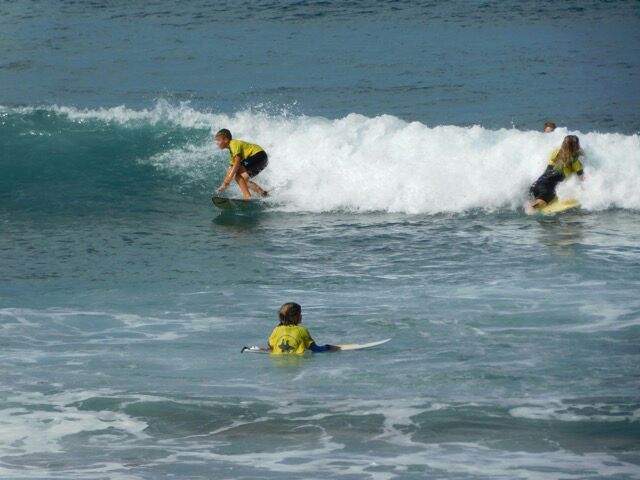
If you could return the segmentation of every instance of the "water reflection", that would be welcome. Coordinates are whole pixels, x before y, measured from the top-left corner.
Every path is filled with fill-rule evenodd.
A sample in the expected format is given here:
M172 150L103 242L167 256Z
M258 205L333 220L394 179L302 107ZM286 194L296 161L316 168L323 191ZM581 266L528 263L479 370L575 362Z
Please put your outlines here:
M297 355L298 354L290 355L277 355L269 354L270 359L272 364L277 367L299 367L308 362L314 355L310 352L306 352L305 354Z
M240 233L251 233L260 224L265 214L264 212L241 212L243 211L228 209L230 210L221 210L220 213L213 218L212 223L217 226L222 227L228 230Z
M583 244L585 239L585 214L578 212L550 217L543 217L539 219L538 224L539 228L537 231L540 243L550 247L555 254L563 256L574 256L577 252L577 246Z

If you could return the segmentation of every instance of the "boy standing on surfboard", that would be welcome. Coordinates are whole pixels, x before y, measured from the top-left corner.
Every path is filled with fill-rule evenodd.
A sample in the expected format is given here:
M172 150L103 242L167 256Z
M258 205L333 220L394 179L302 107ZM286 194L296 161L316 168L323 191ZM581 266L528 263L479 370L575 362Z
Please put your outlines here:
M229 149L230 153L230 165L223 181L217 191L220 193L224 192L233 179L236 181L245 199L251 199L250 189L264 197L268 196L268 192L263 189L257 184L250 179L260 173L268 164L268 157L266 153L260 146L239 140L233 140L231 132L227 129L221 129L216 133L215 138L217 146L221 149Z
M269 347L272 353L277 354L302 354L307 349L314 352L335 351L339 351L340 347L332 345L328 345L318 346L311 337L307 329L299 324L302 322L301 305L292 302L283 304L280 309L279 314L280 324L275 327L270 336L268 342Z

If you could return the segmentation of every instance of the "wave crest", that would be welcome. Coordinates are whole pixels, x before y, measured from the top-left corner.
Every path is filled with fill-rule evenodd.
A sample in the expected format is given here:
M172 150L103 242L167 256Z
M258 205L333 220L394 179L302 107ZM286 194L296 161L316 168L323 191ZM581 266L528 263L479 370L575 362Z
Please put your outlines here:
M246 110L231 115L199 111L184 103L175 106L160 100L152 109L135 110L124 107L90 109L56 106L45 108L74 122L94 121L116 123L127 128L135 128L140 124L174 124L182 128L209 129L212 133L221 128L229 128L236 137L262 145L271 157L269 167L258 178L259 182L275 190L271 201L289 211L336 211L426 213L461 212L473 209L517 209L525 202L529 185L541 174L551 153L568 133L577 134L585 151L585 181L581 183L572 178L560 186L557 192L561 198L576 197L587 210L601 210L613 207L640 210L640 136L592 132L582 133L561 128L550 134L512 129L489 130L482 127L430 126L417 122L407 122L388 114L372 118L354 113L339 119L290 115L286 111L275 114ZM192 177L207 184L214 184L217 179L200 178L212 172L202 166L213 159L222 178L227 156L216 149L212 135L204 141L166 150L147 160L157 167ZM0 114L33 112L35 108L10 109L0 108Z

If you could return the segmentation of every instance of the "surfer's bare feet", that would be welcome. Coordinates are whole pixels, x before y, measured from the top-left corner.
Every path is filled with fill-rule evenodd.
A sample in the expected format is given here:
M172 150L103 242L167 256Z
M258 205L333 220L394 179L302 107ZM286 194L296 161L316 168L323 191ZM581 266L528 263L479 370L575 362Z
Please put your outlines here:
M544 200L540 199L534 199L528 203L526 209L527 213L534 213L538 210L546 206L547 204Z

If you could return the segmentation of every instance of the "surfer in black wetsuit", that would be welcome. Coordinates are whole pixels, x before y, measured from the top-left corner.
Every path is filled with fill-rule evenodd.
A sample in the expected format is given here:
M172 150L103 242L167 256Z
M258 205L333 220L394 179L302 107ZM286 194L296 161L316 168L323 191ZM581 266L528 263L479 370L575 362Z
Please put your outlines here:
M576 173L581 180L583 180L583 166L579 158L584 153L580 147L578 136L573 135L569 135L564 138L561 148L553 152L547 167L543 174L534 182L530 188L530 192L532 199L529 203L528 208L532 210L543 208L551 202L556 199L555 191L558 184L563 181L572 174Z

